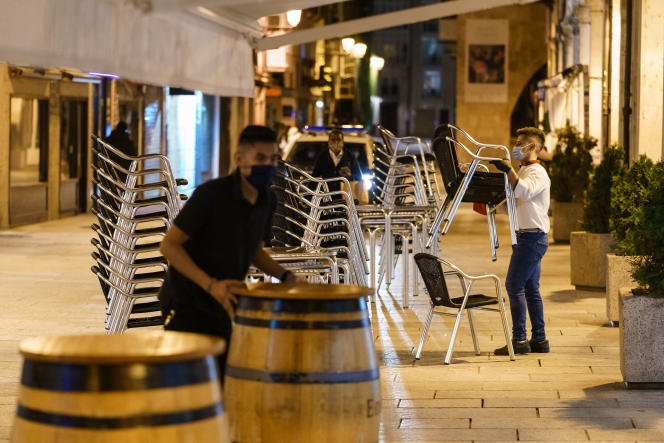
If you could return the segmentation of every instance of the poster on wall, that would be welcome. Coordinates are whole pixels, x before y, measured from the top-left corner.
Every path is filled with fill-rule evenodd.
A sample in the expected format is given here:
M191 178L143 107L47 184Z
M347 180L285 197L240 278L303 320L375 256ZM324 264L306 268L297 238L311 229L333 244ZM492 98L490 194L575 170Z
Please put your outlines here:
M509 20L476 20L468 19L466 23L466 58L465 75L466 79L465 102L480 102L503 103L507 102L508 93L507 86L508 76Z

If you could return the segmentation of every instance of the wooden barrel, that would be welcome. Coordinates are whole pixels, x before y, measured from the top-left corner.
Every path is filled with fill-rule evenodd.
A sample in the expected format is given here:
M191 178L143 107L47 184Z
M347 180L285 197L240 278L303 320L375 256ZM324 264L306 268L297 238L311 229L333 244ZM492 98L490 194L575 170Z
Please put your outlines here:
M224 340L204 335L174 332L153 331L120 335L90 335L39 337L22 340L19 349L24 358L13 438L15 443L56 442L160 442L229 442L228 426L222 402L218 370L215 356L224 350Z
M378 442L380 403L379 371L376 360L365 297L373 291L369 288L338 285L292 285L260 283L243 289L232 289L238 296L238 304L226 371L224 392L231 430L231 440L238 442Z

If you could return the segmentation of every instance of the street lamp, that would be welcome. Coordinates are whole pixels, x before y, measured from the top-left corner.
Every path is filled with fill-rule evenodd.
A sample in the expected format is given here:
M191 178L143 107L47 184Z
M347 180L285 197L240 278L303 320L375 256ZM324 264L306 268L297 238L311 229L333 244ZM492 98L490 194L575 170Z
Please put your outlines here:
M371 108L371 121L374 126L380 122L380 106L382 101L381 97L377 95L378 87L378 72L383 69L385 62L384 58L375 55L371 55L369 64L370 68L369 85L369 89Z
M344 53L346 54L350 54L353 50L354 44L355 46L355 41L354 39L350 37L346 37L341 40L341 45Z
M366 53L367 49L367 45L363 43L359 42L360 43L355 43L352 49L352 54L353 58L358 59L359 59L363 58Z
M297 9L299 10L290 10L286 12L286 18L287 22L290 26L294 28L295 27L300 23L302 11L302 10Z
M384 58L377 56L372 55L370 58L370 69L373 71L379 71L383 69L385 61Z

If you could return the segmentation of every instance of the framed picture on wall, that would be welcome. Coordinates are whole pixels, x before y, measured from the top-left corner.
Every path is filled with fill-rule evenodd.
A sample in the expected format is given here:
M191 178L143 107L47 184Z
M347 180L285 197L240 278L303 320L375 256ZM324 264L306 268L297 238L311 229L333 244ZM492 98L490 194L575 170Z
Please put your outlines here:
M466 79L465 98L467 102L482 102L503 103L507 102L507 97L509 38L509 20L477 20L471 19L466 21L466 61L465 65Z

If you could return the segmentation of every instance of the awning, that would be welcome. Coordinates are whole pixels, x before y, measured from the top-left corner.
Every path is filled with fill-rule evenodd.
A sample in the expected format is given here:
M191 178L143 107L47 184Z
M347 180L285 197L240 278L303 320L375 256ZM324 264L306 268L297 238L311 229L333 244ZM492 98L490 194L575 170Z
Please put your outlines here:
M436 18L441 18L512 5L525 5L539 0L448 0L421 6L413 7L387 13L370 16L312 28L294 31L276 36L263 38L257 42L257 50L273 49L287 45L296 45L321 40L344 37L351 35L426 21Z
M46 68L74 68L82 71L112 74L135 81L149 84L180 87L223 96L254 96L253 44L262 36L256 21L258 17L334 2L329 0L277 1L273 0L4 0L0 1L0 60L13 64Z

